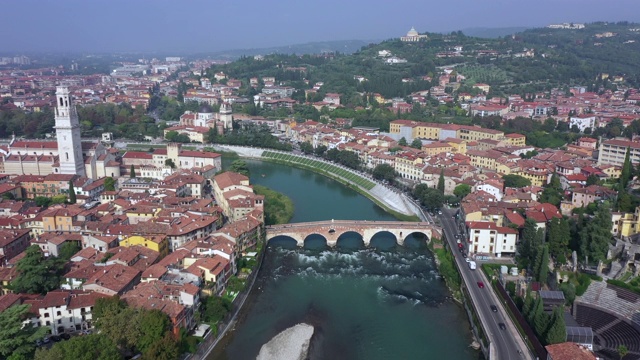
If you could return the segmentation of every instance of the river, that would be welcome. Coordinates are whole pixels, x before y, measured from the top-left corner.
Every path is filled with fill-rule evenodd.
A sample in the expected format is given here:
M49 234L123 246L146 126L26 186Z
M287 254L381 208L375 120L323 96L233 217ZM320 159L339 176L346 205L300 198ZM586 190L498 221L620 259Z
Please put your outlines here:
M308 323L316 327L308 359L476 359L480 355L469 347L472 340L467 319L461 308L449 298L449 294L437 271L432 255L426 247L422 238L412 235L406 241L406 247L397 247L390 236L382 234L372 241L378 248L362 249L360 236L351 235L346 243L348 248L329 249L319 246L302 249L294 248L284 239L275 239L274 245L268 247L264 263L253 290L240 315L234 331L230 332L209 357L208 360L237 359L255 359L262 345L283 330L301 322ZM332 180L312 172L271 163L250 160L251 182L284 193L294 201L295 213L292 222L314 221L332 219L380 220L394 219L369 200L356 192Z

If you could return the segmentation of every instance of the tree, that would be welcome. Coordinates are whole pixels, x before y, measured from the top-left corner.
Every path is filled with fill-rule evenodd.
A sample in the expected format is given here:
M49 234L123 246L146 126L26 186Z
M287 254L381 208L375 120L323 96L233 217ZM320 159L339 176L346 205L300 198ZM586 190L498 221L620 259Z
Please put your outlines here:
M178 342L169 334L171 333L166 333L163 338L156 341L143 353L142 360L176 360L180 357Z
M132 164L130 167L130 178L135 178L136 176L134 165Z
M566 262L566 255L571 237L569 224L568 221L563 218L553 218L549 224L548 235L549 253L561 264Z
M141 312L139 321L141 334L136 344L137 349L144 353L145 353L157 342L163 339L164 336L170 329L171 322L167 315L159 310L153 309L155 310L146 310Z
M631 148L627 147L625 157L621 174L619 180L619 192L621 192L625 191L629 181L631 179L632 173L632 167L630 159L630 149Z
M95 324L101 335L105 336L117 346L121 348L129 351L133 350L140 336L140 321L139 312L134 309L128 307L117 295L111 298L98 298L94 306L93 316Z
M602 260L606 260L608 249L612 235L611 234L612 223L611 222L611 215L608 209L608 203L606 202L599 205L598 209L591 221L587 221L580 234L580 253L583 257L586 256L595 261Z
M235 160L231 165L229 169L229 171L235 172L244 175L248 177L250 174L250 172L246 162L243 160Z
M75 204L77 199L76 200L76 196L75 189L71 180L69 180L69 191L68 202L71 204Z
M115 180L111 177L106 177L104 183L105 191L115 191Z
M417 149L421 149L422 147L422 142L419 138L415 138L412 142L410 146L411 147Z
M554 173L551 178L550 182L546 185L540 197L539 201L542 203L548 203L552 204L557 207L560 207L560 204L564 197L563 194L564 192L561 185L559 177Z
M217 128L214 126L209 129L206 136L206 142L214 144L218 135Z
M401 146L407 146L407 141L405 137L403 137L398 141L398 145Z
M587 186L592 185L600 185L601 183L600 177L595 174L592 174L588 176L586 183Z
M395 176L396 176L395 170L391 165L384 163L380 164L375 167L372 174L375 179L388 181L392 184L395 180Z
M534 307L533 318L533 326L536 333L539 339L544 339L546 334L546 330L548 329L550 317L543 311L543 305L542 301L540 297L536 298L536 303Z
M36 340L43 338L47 331L47 327L40 327L36 328L29 325L25 326L23 322L28 316L30 305L24 304L12 306L0 313L0 357L19 356L26 358L31 358L34 350Z
M440 193L444 195L445 189L445 185L444 168L442 168L440 174L437 186L437 189Z
M458 184L454 189L453 194L456 196L460 199L462 199L468 195L471 191L471 187L467 184Z
M176 167L176 166L173 160L169 158L165 160L165 165L171 167L169 168L175 169Z
M39 348L35 354L35 360L119 360L123 358L120 354L115 344L106 337L100 334L92 334L90 335L72 337L70 340L57 343L49 349L43 348Z
M50 204L51 206L51 199L47 197L41 196L36 196L34 199L37 206L42 207L48 207Z
M548 345L554 344L561 343L566 341L566 328L562 306L557 306L554 310L549 328L546 333L544 341Z
M59 287L64 263L55 257L51 257L45 258L38 245L33 245L26 249L24 257L17 262L16 267L18 274L15 279L11 282L11 288L18 293L43 294Z
M536 280L544 284L547 280L549 271L549 254L548 245L542 246L542 251L537 251L536 262L536 269L535 267Z
M59 253L58 257L66 262L67 261L74 255L81 250L80 246L77 242L73 241L67 241L62 244L58 253Z
M620 360L622 360L628 353L629 352L626 346L624 345L619 345L617 349L617 352L619 356Z
M312 145L309 141L305 141L305 142L300 143L300 150L305 154L309 154L313 153L314 150Z
M221 321L231 308L231 302L226 298L215 296L210 296L205 299L203 304L202 317L203 321L211 324L215 324L220 321Z
M522 176L514 174L507 174L509 175L504 175L502 178L504 182L504 187L519 188L525 187L531 185L531 181L528 179Z
M535 220L531 219L526 219L522 232L522 238L518 250L518 265L523 268L528 268L533 265L533 260L536 258L538 249L542 242L540 238Z
M315 151L314 149L315 155L319 156L323 156L326 151L327 151L327 147L325 145L321 145L317 147L316 147Z

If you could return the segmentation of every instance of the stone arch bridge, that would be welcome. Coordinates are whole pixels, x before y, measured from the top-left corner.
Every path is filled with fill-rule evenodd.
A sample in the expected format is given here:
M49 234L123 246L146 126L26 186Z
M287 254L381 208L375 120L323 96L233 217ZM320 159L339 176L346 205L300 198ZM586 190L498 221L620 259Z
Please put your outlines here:
M304 246L305 240L311 235L315 234L320 235L326 239L327 245L334 247L341 235L352 232L357 233L361 235L365 246L369 246L372 238L377 234L383 232L387 232L392 234L396 237L396 241L399 245L403 245L405 240L410 234L417 233L425 235L429 242L432 237L441 238L441 229L438 227L426 222L373 221L359 220L331 220L327 221L296 223L268 226L266 228L266 239L268 241L277 236L286 236L295 240L300 247Z

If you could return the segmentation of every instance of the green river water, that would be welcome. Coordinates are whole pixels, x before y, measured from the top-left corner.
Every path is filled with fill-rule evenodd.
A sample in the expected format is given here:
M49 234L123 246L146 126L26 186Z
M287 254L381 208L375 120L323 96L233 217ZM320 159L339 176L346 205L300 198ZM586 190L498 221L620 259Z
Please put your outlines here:
M255 359L261 346L281 331L303 321L316 327L308 359L478 359L480 354L468 347L472 340L467 319L461 308L449 298L449 293L438 273L432 255L420 237L411 235L404 247L395 247L395 239L382 233L372 241L378 248L361 248L361 239L355 234L351 235L343 248L330 249L310 243L311 247L302 249L291 247L287 239L277 239L268 247L266 256L253 290L241 312L234 330L228 334L209 357L210 360L233 359ZM251 172L251 182L269 187L290 197L296 206L293 222L316 221L332 219L377 220L395 220L371 201L345 186L315 173L268 162L248 161Z

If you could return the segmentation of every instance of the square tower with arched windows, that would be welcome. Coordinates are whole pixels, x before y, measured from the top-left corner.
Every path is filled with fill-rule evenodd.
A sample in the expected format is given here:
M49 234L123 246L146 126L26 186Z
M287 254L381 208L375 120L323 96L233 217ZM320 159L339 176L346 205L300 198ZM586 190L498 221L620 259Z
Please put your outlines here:
M58 147L60 168L60 173L65 174L76 174L81 176L85 176L85 168L83 159L81 139L79 119L71 98L68 87L64 86L57 86L56 93L55 126Z

